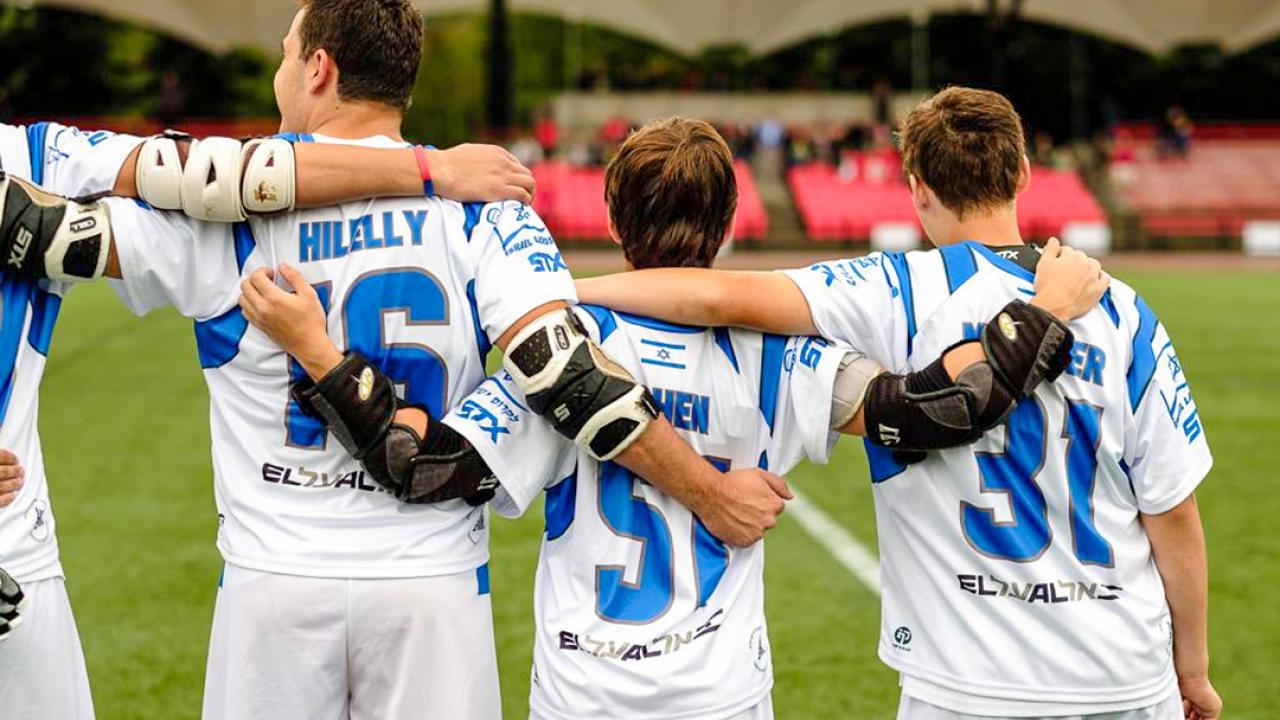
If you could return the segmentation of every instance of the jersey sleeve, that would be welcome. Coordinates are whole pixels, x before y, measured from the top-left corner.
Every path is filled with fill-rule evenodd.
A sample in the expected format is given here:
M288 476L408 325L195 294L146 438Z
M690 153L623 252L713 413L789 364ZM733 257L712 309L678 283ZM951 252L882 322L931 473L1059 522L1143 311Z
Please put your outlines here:
M450 412L443 421L471 442L498 478L500 487L493 502L494 510L507 517L519 517L530 507L545 488L572 473L577 456L576 446L557 432L548 422L530 410L509 374L503 371L488 378Z
M835 346L820 338L801 337L787 339L777 383L777 393L768 452L769 470L779 473L787 472L804 459L825 465L838 436L830 430L829 421L836 371L845 352L840 346ZM770 378L762 375L762 397L767 398ZM762 373L771 373L766 350L766 359ZM766 338L766 348L771 338Z
M480 218L468 237L476 268L475 299L481 324L490 341L494 342L522 317L539 306L556 301L576 303L576 293L572 279L554 240L541 218L528 206L513 202L504 202L478 206L468 206L468 213L478 212Z
M1124 459L1140 511L1145 514L1158 514L1170 510L1188 497L1208 474L1212 460L1199 413L1177 354L1166 330L1143 300L1138 299L1139 327L1135 336L1130 367L1127 374L1129 401L1133 410L1132 425L1125 443Z
M808 303L814 324L822 336L837 343L857 348L887 368L902 370L906 363L914 330L910 269L903 254L873 253L864 257L819 263L800 269L783 271L800 289Z
M120 170L130 153L142 142L142 138L103 131L88 132L54 123L38 123L27 128L28 142L32 149L32 180L54 193L70 197L77 197L110 191L114 186Z
M241 270L255 245L252 231L247 223L233 225L197 222L177 213L153 211L132 200L107 198L122 278L112 283L120 298L131 311L141 316L157 308L172 305L183 315L199 321L215 317L238 304Z

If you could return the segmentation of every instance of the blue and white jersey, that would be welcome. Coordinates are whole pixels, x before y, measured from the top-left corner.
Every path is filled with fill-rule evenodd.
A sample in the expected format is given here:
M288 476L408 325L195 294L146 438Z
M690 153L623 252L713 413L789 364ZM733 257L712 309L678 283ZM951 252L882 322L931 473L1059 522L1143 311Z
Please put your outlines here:
M488 560L486 512L459 501L434 505L407 506L381 489L314 417L304 414L288 395L291 385L305 377L303 370L263 333L248 325L238 305L241 280L258 267L291 263L313 284L327 310L329 334L341 348L359 351L389 375L407 401L423 405L437 418L484 380L489 346L517 320L544 303L576 298L572 282L550 234L531 208L515 203L462 204L433 197L367 201L261 219L232 227L192 222L177 214L150 212L130 202L111 202L123 278L117 287L126 303L138 314L169 304L194 320L199 359L209 390L216 500L219 516L218 546L227 562L259 571L322 577L369 578L444 575L473 570ZM352 142L377 148L403 146L384 137Z
M0 447L14 451L26 469L26 484L12 505L0 509L0 564L20 582L32 582L62 575L37 426L39 388L62 299L70 285L56 282L34 282L0 274ZM27 127L0 124L0 171L34 182L61 195L78 196L111 190L123 161L140 140L104 132L88 133L52 123L40 123Z
M728 549L684 506L614 462L597 463L530 411L509 375L500 373L484 383L446 418L480 450L503 484L494 505L503 515L520 516L545 491L546 533L538 564L535 595L535 640L531 706L539 717L567 720L584 717L635 720L715 719L730 717L762 702L774 682L764 611L764 546ZM843 352L820 339L767 336L745 331L683 327L592 306L576 310L606 352L650 388L661 409L684 440L721 470L761 466L784 473L805 457L824 463L835 437L828 428L834 376Z
M1100 306L1070 325L1076 338L1070 368L1056 384L1044 385L974 446L932 453L925 462L904 467L887 451L868 445L877 517L883 591L880 657L902 673L905 694L961 713L1006 717L1092 714L1155 704L1175 687L1169 615L1162 584L1140 516L1168 511L1189 496L1213 463L1198 412L1169 335L1149 306L1128 285L1115 281ZM894 372L919 370L949 345L977 337L982 325L1010 300L1032 296L1034 273L1012 260L1027 250L998 252L972 242L935 251L879 254L787 272L807 297L816 326L830 340L853 343Z

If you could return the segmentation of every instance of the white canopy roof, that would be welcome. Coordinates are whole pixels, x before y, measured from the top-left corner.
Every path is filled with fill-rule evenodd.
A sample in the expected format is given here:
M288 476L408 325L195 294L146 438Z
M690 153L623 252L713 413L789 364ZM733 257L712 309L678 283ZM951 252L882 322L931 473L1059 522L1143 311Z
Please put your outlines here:
M533 11L596 23L641 36L680 51L694 53L712 46L742 45L759 54L854 25L898 17L924 17L933 12L985 12L987 0L507 0L511 9ZM1231 50L1242 49L1280 35L1280 0L1025 0L1021 14L1027 19L1074 28L1153 51L1191 42L1218 43ZM214 50L248 45L276 49L297 6L290 0L34 0L39 3L84 10L141 23ZM458 11L486 11L489 0L415 0L427 15Z

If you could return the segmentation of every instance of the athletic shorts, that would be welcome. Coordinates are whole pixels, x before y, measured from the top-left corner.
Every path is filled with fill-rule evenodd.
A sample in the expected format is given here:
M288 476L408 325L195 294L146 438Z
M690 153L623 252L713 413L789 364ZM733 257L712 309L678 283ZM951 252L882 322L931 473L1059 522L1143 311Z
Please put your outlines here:
M21 585L29 600L23 611L23 621L0 646L0 716L6 720L94 720L94 710L83 653L63 578L56 577Z
M203 716L207 720L418 720L425 718L460 720L495 720L502 717L487 568L452 575L401 579L333 579L274 574L227 565L217 598L207 666Z

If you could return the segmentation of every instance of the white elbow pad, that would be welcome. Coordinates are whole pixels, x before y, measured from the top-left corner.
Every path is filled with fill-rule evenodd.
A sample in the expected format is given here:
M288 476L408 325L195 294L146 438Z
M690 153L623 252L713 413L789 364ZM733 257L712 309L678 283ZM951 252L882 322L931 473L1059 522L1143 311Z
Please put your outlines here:
M178 147L174 138L166 135L148 138L141 145L135 171L135 181L139 197L154 208L166 210L182 210L181 191L183 168Z
M296 189L296 164L294 146L282 138L252 140L244 144L243 161L242 197L244 210L250 213L271 213L292 211L295 207Z
M835 378L832 397L830 428L837 430L842 428L852 420L864 404L871 382L886 371L883 367L860 352L850 350L841 360Z
M188 216L198 220L218 222L237 222L245 220L244 209L241 200L241 170L242 144L238 140L222 137L213 137L193 143L190 148L181 183L182 209Z

